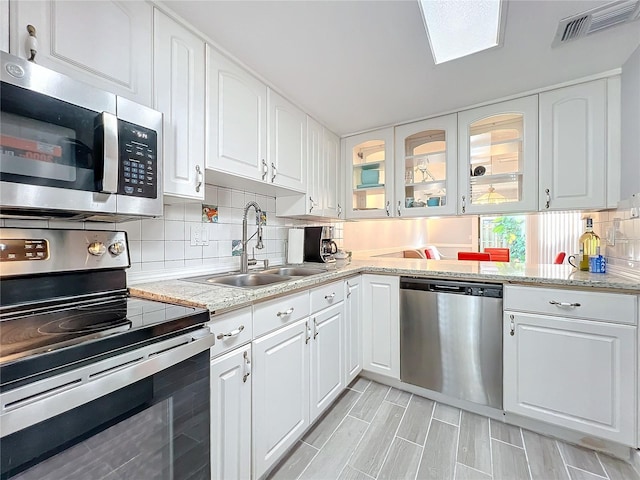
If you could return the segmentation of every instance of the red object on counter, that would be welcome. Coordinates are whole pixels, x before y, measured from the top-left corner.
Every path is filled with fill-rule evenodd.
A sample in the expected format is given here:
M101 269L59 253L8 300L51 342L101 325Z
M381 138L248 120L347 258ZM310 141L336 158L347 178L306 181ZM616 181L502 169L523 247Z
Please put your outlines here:
M478 252L458 252L457 257L458 260L465 260L486 261L491 261L492 259L490 253Z
M563 263L566 256L566 253L564 252L559 252L554 260L553 264L561 264Z
M489 253L492 261L509 262L510 260L510 252L509 248L485 248L484 251L485 253Z

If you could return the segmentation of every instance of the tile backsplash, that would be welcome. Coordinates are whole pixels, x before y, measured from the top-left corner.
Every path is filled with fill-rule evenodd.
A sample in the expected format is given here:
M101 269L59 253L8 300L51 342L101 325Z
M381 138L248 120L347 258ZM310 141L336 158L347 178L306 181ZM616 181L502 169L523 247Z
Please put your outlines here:
M632 217L632 208L620 208L618 209L600 213L594 217L594 231L601 237L601 250L607 259L609 266L632 273L640 274L640 216Z
M267 224L263 228L263 250L255 249L255 257L259 260L268 259L271 264L285 263L286 257L286 241L288 228L322 224L315 222L276 217L274 197L220 187L206 185L204 202L165 205L163 218L138 220L119 223L87 222L75 222L52 220L26 220L0 219L0 226L38 228L73 228L127 231L132 265L128 272L134 274L153 271L177 271L211 266L212 272L239 269L240 257L232 255L233 242L242 238L242 223L244 206L250 201L255 201L266 212ZM209 245L193 246L191 240L193 229L205 229ZM203 204L209 207L217 206L217 223L210 223L208 218L203 216ZM250 208L248 218L248 237L256 232L255 213ZM343 230L341 222L326 224L334 226L335 235L338 245L342 244ZM248 242L250 259L257 241L255 237Z

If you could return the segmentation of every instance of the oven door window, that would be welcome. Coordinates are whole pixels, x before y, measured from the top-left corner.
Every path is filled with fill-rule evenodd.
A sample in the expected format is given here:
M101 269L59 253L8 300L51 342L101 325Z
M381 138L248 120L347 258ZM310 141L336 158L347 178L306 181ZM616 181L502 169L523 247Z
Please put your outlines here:
M2 181L66 188L88 191L98 191L98 180L101 176L102 162L102 130L99 126L101 114L45 95L2 82L0 121L0 172Z
M95 479L111 478L180 480L210 479L210 453L209 352L205 351L157 374L65 413L3 438L1 443L2 477L22 480Z

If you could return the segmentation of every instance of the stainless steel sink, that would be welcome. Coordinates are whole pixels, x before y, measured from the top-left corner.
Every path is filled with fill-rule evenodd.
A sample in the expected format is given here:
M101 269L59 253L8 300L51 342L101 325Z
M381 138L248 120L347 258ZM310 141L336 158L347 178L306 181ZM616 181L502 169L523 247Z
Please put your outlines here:
M326 269L320 268L309 267L299 266L289 266L291 267L284 266L286 267L280 267L264 270L264 274L273 274L281 276L308 276L327 272Z
M208 275L181 279L183 280L197 283L212 284L235 287L242 288L258 288L267 285L286 281L291 279L291 277L283 274L275 274L267 272L261 272L257 273L246 273L228 274L220 276L212 276Z

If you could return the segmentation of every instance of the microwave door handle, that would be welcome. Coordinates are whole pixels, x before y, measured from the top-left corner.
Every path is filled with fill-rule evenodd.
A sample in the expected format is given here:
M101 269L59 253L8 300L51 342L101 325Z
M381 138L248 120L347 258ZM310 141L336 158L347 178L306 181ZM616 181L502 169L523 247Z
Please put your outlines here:
M103 112L101 116L104 137L103 166L102 193L117 193L118 189L119 148L118 143L118 121L116 116L107 112Z

